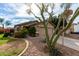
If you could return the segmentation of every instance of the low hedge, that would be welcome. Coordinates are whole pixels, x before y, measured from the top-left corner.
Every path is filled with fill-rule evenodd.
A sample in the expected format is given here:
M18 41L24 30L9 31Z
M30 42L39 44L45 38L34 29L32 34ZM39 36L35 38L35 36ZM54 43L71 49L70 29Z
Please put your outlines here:
M7 37L12 35L11 34L10 32L5 32L3 37Z
M25 28L21 29L18 31L14 33L14 37L21 38L23 38L27 36L28 35L34 37L36 36L36 28L34 27L30 27L27 29Z
M30 27L28 30L29 35L35 37L36 35L36 28L34 27Z
M21 38L22 38L26 37L28 33L27 29L23 29L14 33L14 37Z

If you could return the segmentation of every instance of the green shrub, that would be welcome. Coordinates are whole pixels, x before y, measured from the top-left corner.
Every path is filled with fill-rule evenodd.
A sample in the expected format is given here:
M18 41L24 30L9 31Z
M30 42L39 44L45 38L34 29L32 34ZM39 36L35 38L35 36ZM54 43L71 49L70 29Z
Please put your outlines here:
M6 34L5 32L3 37L7 37L11 35L10 32L6 32Z
M14 36L18 38L22 38L26 37L27 33L28 35L28 30L27 29L23 29L21 30L20 30L14 33Z
M35 27L31 27L28 29L29 35L34 37L36 34L36 28Z
M16 38L20 38L21 36L19 31L18 31L14 33L14 37Z
M5 34L0 34L0 40L2 40L4 35Z
M27 33L28 35L28 30L26 29L22 29L20 32L22 37L26 37Z

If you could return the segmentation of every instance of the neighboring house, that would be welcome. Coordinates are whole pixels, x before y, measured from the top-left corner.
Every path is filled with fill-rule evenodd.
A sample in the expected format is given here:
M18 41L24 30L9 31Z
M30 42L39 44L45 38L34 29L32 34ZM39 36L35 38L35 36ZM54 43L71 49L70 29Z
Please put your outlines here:
M9 32L11 32L15 30L11 28L6 28L0 27L0 33Z
M79 32L79 21L78 23L74 23L73 26L73 32Z
M79 22L77 23L73 23L70 28L66 31L67 34L74 33L79 33Z
M72 24L70 28L64 33L69 34L72 32L74 32L74 24Z
M2 27L0 27L0 33L3 33L4 31Z

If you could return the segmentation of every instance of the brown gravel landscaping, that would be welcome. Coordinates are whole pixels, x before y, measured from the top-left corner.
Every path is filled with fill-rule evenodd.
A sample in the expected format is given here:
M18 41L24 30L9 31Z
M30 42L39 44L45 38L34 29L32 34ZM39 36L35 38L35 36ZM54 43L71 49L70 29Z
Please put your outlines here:
M64 55L62 56L79 56L79 51L75 50L65 46L58 44L57 46L62 54Z
M41 42L41 39L36 37L34 38L30 38L28 39L30 44L27 50L23 55L24 56L48 56L49 55L48 52L45 51L48 49L44 49L45 45L45 43ZM57 44L57 48L59 48L59 50L63 55L64 56L79 56L79 51L74 50L68 47L60 45L61 44Z
M35 37L28 37L25 39L29 41L29 46L27 50L23 55L24 56L49 56L48 52L46 50L48 49L45 49L45 46L46 44L42 42L44 37L44 30L42 28L41 31L38 27L39 32L39 36ZM63 46L59 44L56 46L60 49L59 50L63 55L64 56L76 56L74 55L79 56L79 51L74 50L68 47ZM48 31L50 31L49 34L51 33L51 30Z
M28 39L29 43L29 46L27 50L23 55L24 56L48 56L48 53L44 51L44 49L45 43L43 43L40 37L32 37L34 38L29 37Z
M79 34L68 34L64 36L74 39L79 40Z
M29 37L28 40L30 44L27 50L23 55L24 56L49 56L48 51L45 51L48 49L45 49L45 43L42 42L42 38L38 37L32 37L34 38ZM61 44L57 44L57 47L59 50L63 55L61 56L79 56L79 51L74 50L68 47L60 45Z

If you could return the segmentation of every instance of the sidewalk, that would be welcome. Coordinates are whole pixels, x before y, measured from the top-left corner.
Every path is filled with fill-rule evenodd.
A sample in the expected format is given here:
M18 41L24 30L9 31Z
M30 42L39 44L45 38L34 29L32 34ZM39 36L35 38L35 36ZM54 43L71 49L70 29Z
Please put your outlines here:
M71 48L75 50L79 51L79 40L74 39L66 37L64 37L64 46ZM59 44L62 44L62 41L63 37L60 37L60 39L58 41Z

